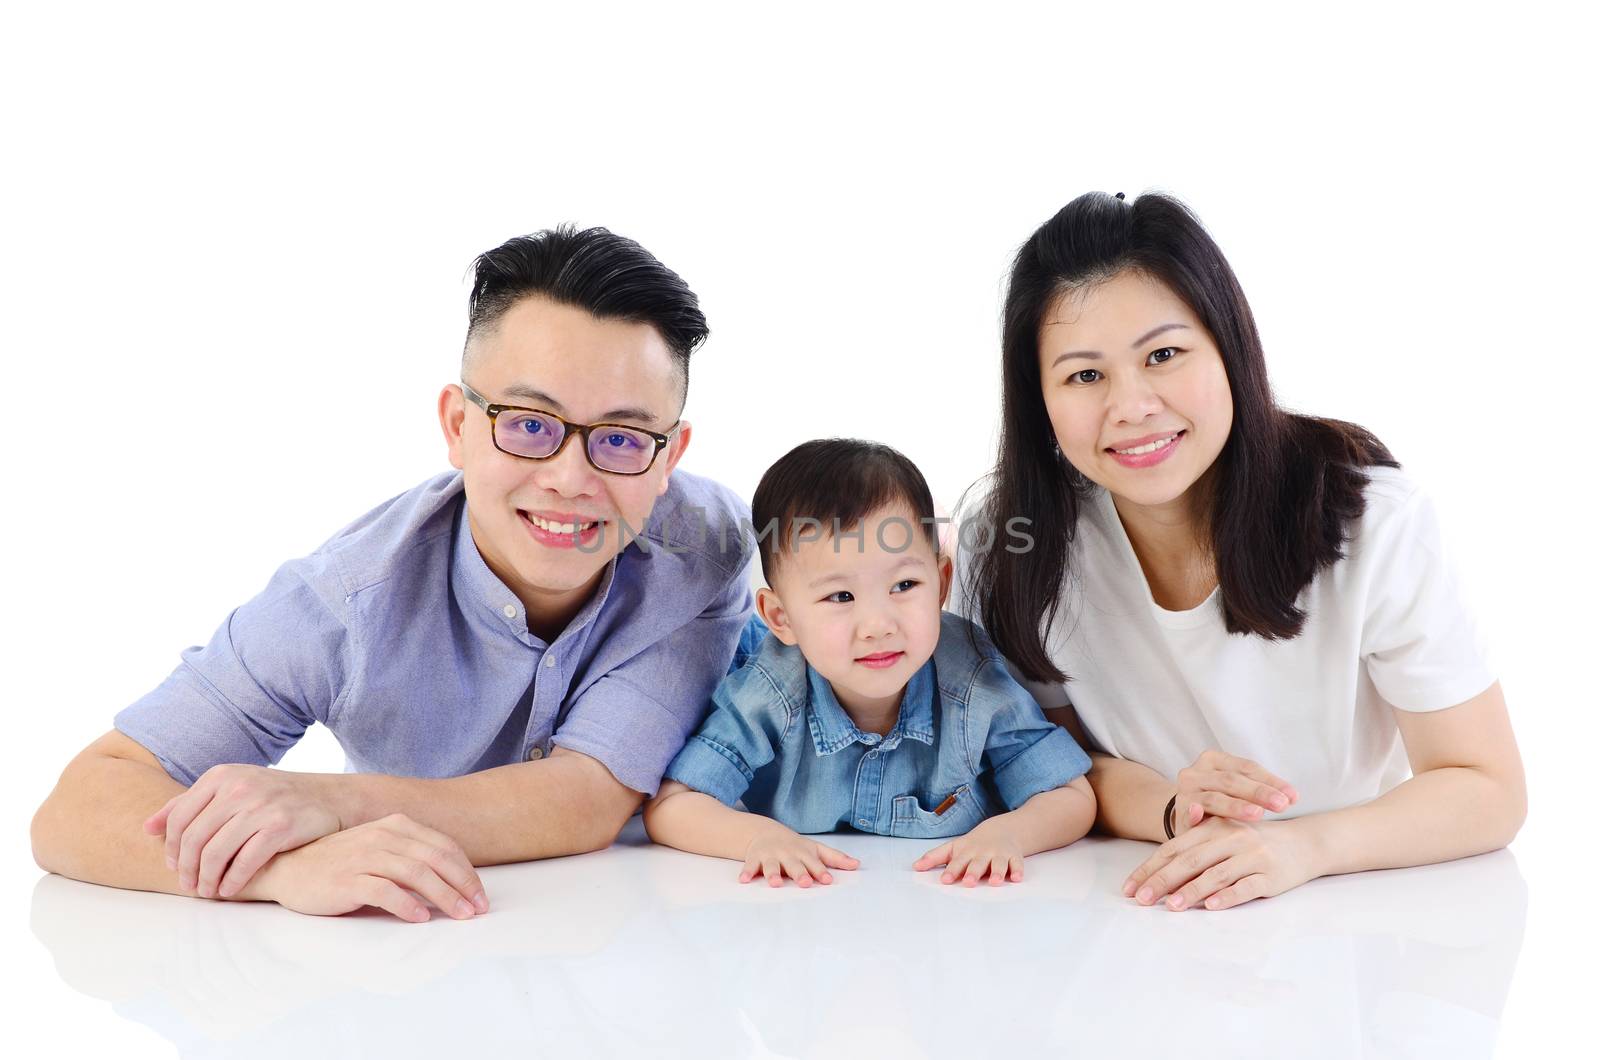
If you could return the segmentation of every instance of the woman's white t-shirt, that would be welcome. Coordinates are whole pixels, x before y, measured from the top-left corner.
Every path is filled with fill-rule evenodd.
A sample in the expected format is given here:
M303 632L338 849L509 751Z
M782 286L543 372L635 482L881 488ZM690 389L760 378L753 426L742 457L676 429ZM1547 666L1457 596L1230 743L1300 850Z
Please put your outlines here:
M1433 506L1408 477L1394 468L1367 468L1366 512L1350 529L1344 558L1317 575L1296 601L1308 617L1298 638L1275 641L1225 630L1218 590L1191 611L1171 612L1155 603L1109 494L1100 488L1084 501L1060 608L1046 645L1053 660L1069 677L1066 685L1023 682L1046 709L1070 701L1090 738L1105 752L1146 765L1170 779L1212 747L1255 761L1297 787L1301 798L1283 817L1320 812L1369 801L1407 778L1410 771L1391 708L1421 713L1456 706L1489 688L1495 677L1444 550Z

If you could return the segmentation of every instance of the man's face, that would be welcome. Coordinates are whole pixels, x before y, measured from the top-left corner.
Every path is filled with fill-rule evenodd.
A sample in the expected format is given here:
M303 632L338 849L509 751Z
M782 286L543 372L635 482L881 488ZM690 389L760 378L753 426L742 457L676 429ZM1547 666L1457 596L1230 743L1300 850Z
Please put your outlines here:
M489 417L453 384L440 395L439 411L452 465L464 472L469 521L475 544L489 567L525 603L530 625L563 625L593 593L608 562L642 529L691 437L689 423L682 423L647 472L633 477L598 471L586 458L582 437L574 432L555 456L540 461L513 456L495 447ZM516 303L495 326L474 337L464 368L464 382L492 403L536 408L576 423L618 423L666 434L679 419L683 377L670 350L652 325L597 318L584 310L533 296Z

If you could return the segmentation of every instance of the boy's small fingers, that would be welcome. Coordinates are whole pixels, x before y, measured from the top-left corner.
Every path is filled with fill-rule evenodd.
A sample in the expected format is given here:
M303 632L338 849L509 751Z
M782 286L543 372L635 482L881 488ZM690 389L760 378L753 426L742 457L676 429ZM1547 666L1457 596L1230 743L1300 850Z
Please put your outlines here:
M1024 863L1022 858L1018 857L1012 857L1009 864L1010 876L1012 882L1022 882L1023 876L1023 869Z

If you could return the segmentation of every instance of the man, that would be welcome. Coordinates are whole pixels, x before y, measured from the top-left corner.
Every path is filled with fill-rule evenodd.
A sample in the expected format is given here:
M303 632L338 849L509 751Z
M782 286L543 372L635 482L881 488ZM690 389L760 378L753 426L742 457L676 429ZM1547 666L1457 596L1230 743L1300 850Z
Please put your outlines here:
M558 229L512 240L478 258L460 380L440 393L437 411L455 471L434 478L356 520L310 556L283 565L262 594L234 611L205 648L191 648L164 684L117 716L114 729L73 759L33 821L33 850L40 867L87 881L212 898L271 900L306 913L335 914L371 904L412 922L429 918L426 902L462 919L489 908L476 866L602 849L615 838L702 715L753 605L741 535L749 510L727 489L675 469L692 436L683 411L690 355L708 332L693 291L637 243L600 229ZM331 727L358 773L298 774L268 769L315 721ZM386 411L369 410L381 431Z

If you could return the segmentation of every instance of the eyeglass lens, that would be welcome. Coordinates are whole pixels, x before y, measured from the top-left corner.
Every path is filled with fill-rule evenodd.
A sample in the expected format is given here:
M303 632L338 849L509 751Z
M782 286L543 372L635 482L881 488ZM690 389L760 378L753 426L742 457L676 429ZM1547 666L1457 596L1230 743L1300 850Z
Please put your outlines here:
M652 462L657 448L654 438L642 432L615 425L605 425L589 431L588 454L592 463L601 469L626 474L642 473ZM565 426L555 418L531 411L501 412L496 418L495 437L500 447L513 454L534 458L547 458L557 450L564 436Z

